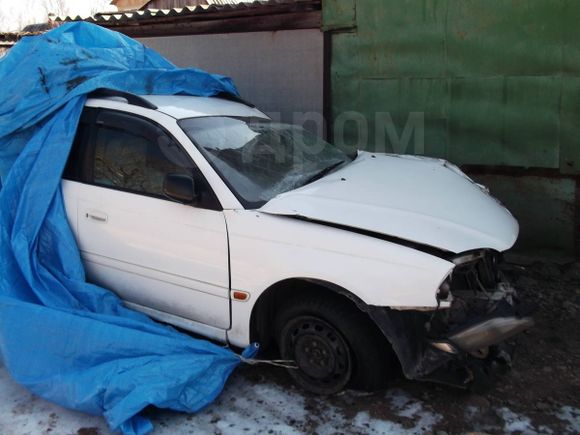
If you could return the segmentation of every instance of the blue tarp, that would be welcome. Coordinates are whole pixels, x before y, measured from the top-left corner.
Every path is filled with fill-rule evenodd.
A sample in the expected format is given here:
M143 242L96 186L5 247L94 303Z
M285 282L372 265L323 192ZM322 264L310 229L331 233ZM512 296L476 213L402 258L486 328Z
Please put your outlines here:
M153 426L137 414L148 405L193 413L212 402L222 390L229 375L240 361L240 357L231 351L203 340L197 340L125 308L113 293L86 282L78 248L65 215L60 181L87 93L99 88L110 88L140 94L180 94L211 96L222 92L238 94L230 79L194 69L179 69L161 56L130 38L87 23L66 24L43 35L23 39L0 62L0 198L0 358L14 379L37 395L65 407L104 416L113 430L131 434L147 433ZM247 348L244 356L250 356L254 348Z

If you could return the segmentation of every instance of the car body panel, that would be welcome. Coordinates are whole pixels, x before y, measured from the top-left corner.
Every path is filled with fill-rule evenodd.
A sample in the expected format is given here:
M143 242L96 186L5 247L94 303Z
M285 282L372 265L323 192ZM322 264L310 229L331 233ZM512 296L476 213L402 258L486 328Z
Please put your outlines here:
M438 303L436 297L437 288L454 267L452 263L437 257L397 244L348 231L303 221L289 217L275 216L257 211L245 210L225 211L230 247L232 291L241 290L249 292L251 296L248 302L232 301L232 329L227 333L230 342L241 347L249 343L248 327L252 308L259 296L271 286L283 280L292 278L313 279L330 283L347 290L368 305L399 307L436 307Z
M65 182L69 184L64 190L67 206L76 202L76 236L89 280L105 287L114 289L118 295L127 301L224 329L229 328L229 281L227 236L223 212L189 207L173 202L75 182Z
M475 183L453 166L443 160L416 157L360 152L357 159L320 180L295 190L276 196L259 210L269 214L297 216L369 231L427 245L455 253L484 248L505 251L514 244L518 234L518 224L511 214L481 186Z

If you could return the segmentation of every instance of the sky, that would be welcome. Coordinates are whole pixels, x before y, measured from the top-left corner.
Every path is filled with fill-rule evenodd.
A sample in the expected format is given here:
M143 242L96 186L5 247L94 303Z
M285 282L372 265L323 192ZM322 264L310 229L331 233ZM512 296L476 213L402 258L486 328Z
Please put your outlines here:
M110 0L0 0L0 32L18 31L27 24L46 22L49 11L50 12L58 13L64 11L66 15L74 15L89 16L91 12L98 11L111 10L111 6L109 6ZM113 6L112 10L116 10Z

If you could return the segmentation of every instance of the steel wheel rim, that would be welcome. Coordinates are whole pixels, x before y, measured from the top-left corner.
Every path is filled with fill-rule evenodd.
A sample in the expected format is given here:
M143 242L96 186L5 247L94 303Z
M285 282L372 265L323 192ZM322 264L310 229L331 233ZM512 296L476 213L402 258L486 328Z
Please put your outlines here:
M352 372L352 364L349 346L338 330L324 320L311 316L303 316L292 319L285 327L282 334L282 346L285 358L295 360L300 370L290 370L290 374L300 385L323 394L331 394L342 390L350 380Z

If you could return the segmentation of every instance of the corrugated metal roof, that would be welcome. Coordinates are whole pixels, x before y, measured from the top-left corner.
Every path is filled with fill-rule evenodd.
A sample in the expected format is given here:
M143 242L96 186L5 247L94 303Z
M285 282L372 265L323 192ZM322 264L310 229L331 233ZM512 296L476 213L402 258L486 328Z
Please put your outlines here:
M213 13L241 11L249 11L253 10L262 12L268 8L274 6L298 4L308 4L321 3L317 0L269 0L242 2L230 0L211 0L211 4L169 9L148 9L135 11L113 12L108 12L98 13L93 16L87 17L75 16L57 17L53 20L57 22L74 21L86 21L98 24L120 24L126 22L162 18L183 17Z
M0 33L0 47L10 47L17 43L20 39L26 36L33 36L43 32L26 32L22 31L20 32L6 32Z
M45 22L43 23L36 23L27 25L22 29L21 33L42 33L47 31L50 30L56 26L53 22Z

